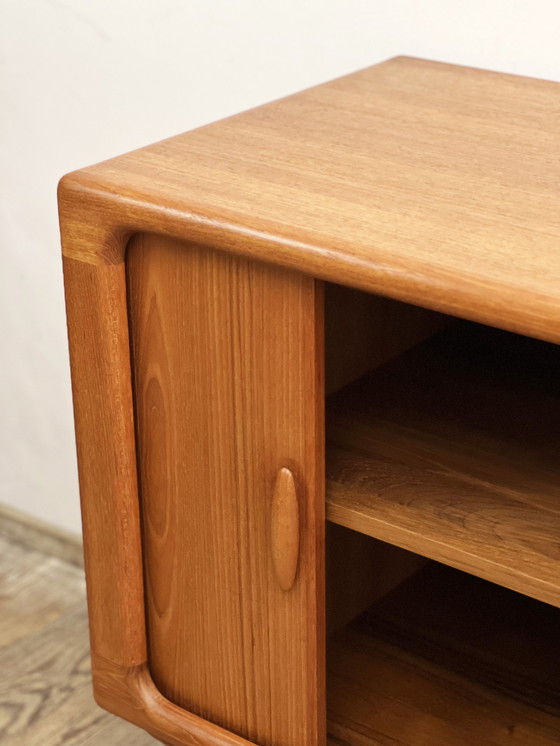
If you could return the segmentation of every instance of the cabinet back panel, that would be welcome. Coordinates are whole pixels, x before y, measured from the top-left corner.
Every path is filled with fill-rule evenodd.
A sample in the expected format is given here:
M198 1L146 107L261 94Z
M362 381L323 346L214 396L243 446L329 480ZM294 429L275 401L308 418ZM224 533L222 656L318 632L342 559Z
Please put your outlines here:
M453 318L430 310L351 288L331 283L325 283L325 363L326 393L331 394L371 370L378 367L452 323Z

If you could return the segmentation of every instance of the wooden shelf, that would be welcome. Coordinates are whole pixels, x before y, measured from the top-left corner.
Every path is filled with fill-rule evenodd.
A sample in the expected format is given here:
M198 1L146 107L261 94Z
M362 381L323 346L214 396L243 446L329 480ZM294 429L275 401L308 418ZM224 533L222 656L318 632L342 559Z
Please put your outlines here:
M560 681L556 664L560 657L560 610L433 562L331 639L328 650L328 696L329 746L525 746L556 746L560 741Z
M327 516L331 521L442 562L557 606L560 602L560 347L477 325L460 322L327 399Z

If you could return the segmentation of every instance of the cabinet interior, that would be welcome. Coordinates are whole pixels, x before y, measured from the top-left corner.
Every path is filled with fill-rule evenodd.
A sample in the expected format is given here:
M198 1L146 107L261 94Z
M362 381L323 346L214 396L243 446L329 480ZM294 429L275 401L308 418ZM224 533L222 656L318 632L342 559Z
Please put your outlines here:
M354 746L397 743L401 746L442 746L449 744L557 744L560 740L560 676L557 672L560 620L560 458L560 347L333 285L326 285L326 429L328 613L328 701L330 744Z

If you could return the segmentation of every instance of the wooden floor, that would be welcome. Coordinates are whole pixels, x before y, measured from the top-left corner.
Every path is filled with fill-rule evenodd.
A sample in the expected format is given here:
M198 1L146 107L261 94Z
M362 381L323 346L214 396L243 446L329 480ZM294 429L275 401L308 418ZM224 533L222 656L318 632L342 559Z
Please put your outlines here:
M83 571L76 566L27 547L16 540L0 536L0 743L4 746L149 746L160 743L143 731L101 710L92 699L91 689L85 593Z

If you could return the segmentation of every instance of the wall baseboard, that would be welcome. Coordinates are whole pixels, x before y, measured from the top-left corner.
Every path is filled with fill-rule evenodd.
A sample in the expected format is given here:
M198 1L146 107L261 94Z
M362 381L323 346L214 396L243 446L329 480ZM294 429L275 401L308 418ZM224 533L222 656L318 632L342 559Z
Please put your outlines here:
M0 535L34 550L56 557L79 567L83 567L83 549L82 540L80 536L42 521L10 507L0 504Z

